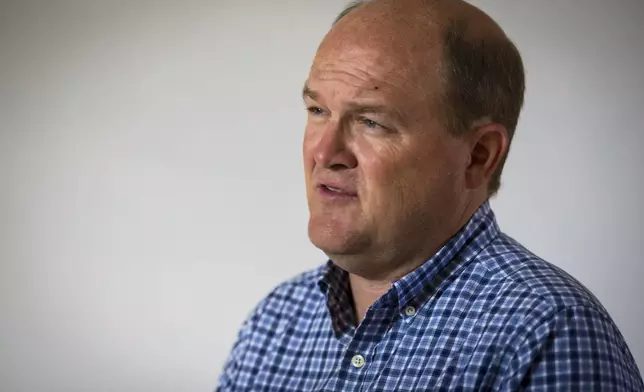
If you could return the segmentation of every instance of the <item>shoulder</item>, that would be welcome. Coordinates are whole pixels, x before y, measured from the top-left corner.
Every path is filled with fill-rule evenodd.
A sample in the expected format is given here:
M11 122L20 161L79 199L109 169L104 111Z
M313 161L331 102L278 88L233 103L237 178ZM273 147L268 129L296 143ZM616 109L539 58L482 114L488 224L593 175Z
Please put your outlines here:
M524 335L541 324L553 319L557 313L569 308L585 307L592 310L603 317L609 318L608 314L594 295L577 280L561 269L537 256L511 238L503 234L499 234L471 259L464 262L464 266L455 283L449 285L450 296L467 300L473 316L483 323L497 325L501 333L515 336Z
M618 328L597 298L581 283L563 270L537 256L508 236L501 234L479 254L470 269L486 283L485 291L493 300L490 306L494 308L495 315L502 319L509 335L503 367L505 375L513 375L505 380L515 388L530 388L536 390L557 390L559 386L567 387L565 380L582 380L573 385L583 385L591 390L599 386L609 388L627 386L626 390L642 388L641 379L633 358Z
M245 327L251 327L255 324L260 323L264 324L266 323L282 321L285 324L292 315L301 315L303 311L309 310L324 300L324 296L319 288L319 282L327 269L326 264L304 272L303 272L281 283L274 288L258 303L249 316L245 323Z
M320 304L324 304L324 297L318 286L318 281L323 275L326 267L322 266L300 274L278 285L258 303L243 323L238 332L237 338L229 355L219 380L219 386L217 390L249 390L254 376L258 372L271 344L276 336L281 334L290 323L309 316L315 312L319 312Z
M618 345L625 345L617 327L597 298L577 280L563 270L537 256L507 235L500 234L469 262L454 289L460 293L467 286L473 294L476 312L475 317L479 323L487 326L487 330L496 332L504 344L506 354L514 355L516 349L529 341L531 336L538 336L541 344L548 334L565 326L561 323L588 323L595 322L604 326ZM538 351L539 347L532 347Z
M600 313L606 313L605 309L589 289L565 271L534 254L509 236L501 234L486 247L477 257L477 267L485 269L487 275L496 285L495 289L505 288L502 292L514 292L518 295L525 296L538 303L542 308L550 310L553 314L567 308L580 306L594 309Z
M301 273L281 283L273 289L263 302L273 304L282 304L285 306L292 306L307 300L316 299L323 296L318 285L324 275L328 267L323 265ZM311 296L316 297L311 299Z

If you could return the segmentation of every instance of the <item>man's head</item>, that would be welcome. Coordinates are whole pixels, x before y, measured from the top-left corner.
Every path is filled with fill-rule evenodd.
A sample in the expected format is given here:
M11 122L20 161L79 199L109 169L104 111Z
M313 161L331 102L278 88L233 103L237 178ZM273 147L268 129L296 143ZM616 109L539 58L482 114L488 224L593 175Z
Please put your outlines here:
M523 98L523 68L519 54L500 28L483 12L461 1L375 0L352 6L342 13L319 47L304 89L304 99L309 113L303 147L310 216L309 235L313 243L344 269L368 278L378 278L428 257L463 224L480 203L498 190L500 172L516 125Z

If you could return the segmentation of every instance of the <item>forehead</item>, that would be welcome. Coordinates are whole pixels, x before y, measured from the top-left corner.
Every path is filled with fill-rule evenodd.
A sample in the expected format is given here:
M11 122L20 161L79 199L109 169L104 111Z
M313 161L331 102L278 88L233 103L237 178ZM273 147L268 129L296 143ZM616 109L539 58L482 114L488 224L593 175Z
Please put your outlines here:
M418 121L429 115L439 89L438 79L434 70L436 66L428 67L424 61L419 61L418 57L410 56L410 52L403 53L385 45L357 43L345 41L335 45L322 44L315 58L306 84L326 105L363 104L383 105L403 119L408 124Z
M351 86L369 91L376 90L426 96L440 88L440 79L437 74L440 53L435 26L426 25L421 28L411 28L412 20L395 21L390 18L370 17L358 14L354 16L350 15L331 29L318 48L309 76L310 83L317 81L335 80Z
M321 48L318 52L311 68L309 76L310 81L326 82L326 81L343 83L361 90L398 89L407 89L407 74L409 70L405 67L401 66L395 58L375 48L366 48L358 46L346 46L338 48Z

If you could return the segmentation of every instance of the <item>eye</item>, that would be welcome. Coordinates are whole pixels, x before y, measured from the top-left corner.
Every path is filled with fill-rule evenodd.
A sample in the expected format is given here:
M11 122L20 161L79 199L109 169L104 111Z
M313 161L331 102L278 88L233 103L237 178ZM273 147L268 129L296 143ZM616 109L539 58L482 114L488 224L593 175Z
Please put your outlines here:
M368 128L373 129L380 129L387 130L387 128L376 122L367 118L362 117L358 119L359 122L364 125Z
M307 111L311 114L315 116L320 116L325 114L325 111L319 107L311 106L312 107L307 107Z

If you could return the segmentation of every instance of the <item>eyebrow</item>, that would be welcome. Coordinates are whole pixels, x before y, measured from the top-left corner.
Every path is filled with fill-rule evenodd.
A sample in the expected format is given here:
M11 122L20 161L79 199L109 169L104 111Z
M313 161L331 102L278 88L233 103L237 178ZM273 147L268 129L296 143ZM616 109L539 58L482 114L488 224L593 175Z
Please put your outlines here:
M383 105L369 105L351 104L350 107L352 112L360 114L370 114L368 113L377 114L385 114L398 115L389 108Z
M380 105L360 104L352 103L348 105L351 112L355 114L383 114L392 116L395 120L401 123L404 123L402 116L397 111L393 110L389 107L384 105ZM306 84L303 88L302 94L303 98L309 98L317 101L319 97L319 93L313 90Z
M303 88L302 95L303 99L304 98L308 97L315 100L319 97L319 94L316 92L310 89L306 83Z

